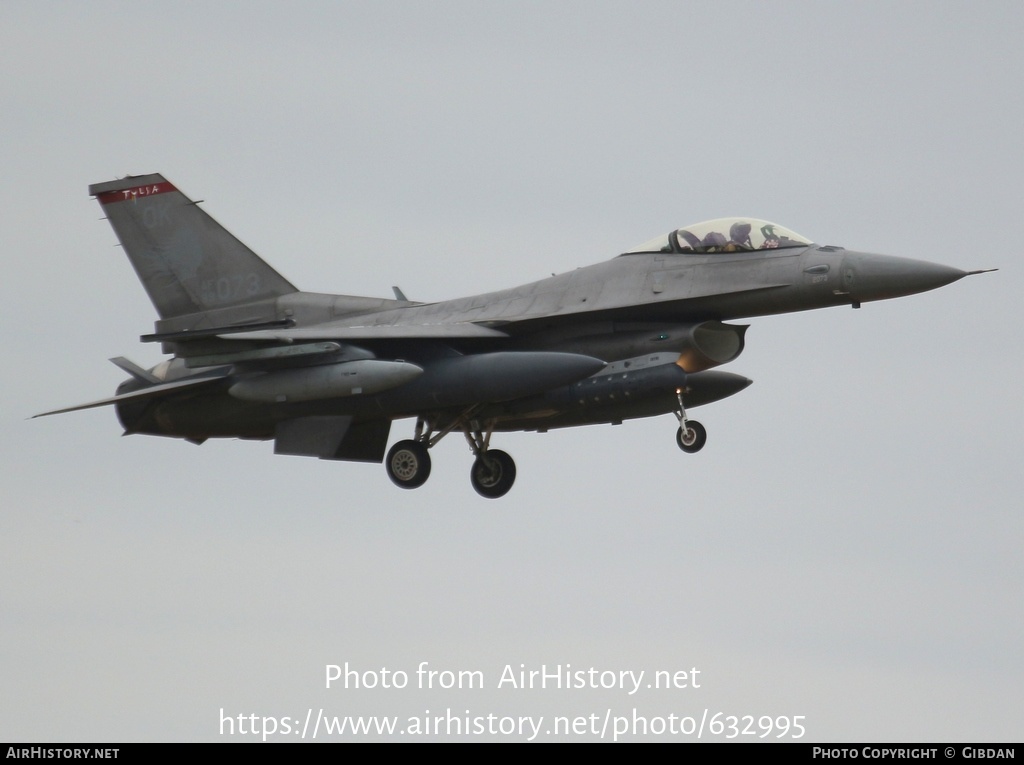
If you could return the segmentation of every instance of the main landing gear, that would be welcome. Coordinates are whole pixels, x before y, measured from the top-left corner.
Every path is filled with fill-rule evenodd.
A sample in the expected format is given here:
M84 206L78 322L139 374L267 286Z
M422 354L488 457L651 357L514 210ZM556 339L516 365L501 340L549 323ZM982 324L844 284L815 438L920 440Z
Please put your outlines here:
M680 425L676 435L676 442L680 449L688 453L696 453L704 447L707 439L707 431L700 422L688 419L683 401L681 388L676 390L679 409L675 413Z
M431 460L428 450L449 433L458 427L462 430L475 457L470 473L471 484L479 495L489 498L503 497L511 488L516 478L516 467L512 457L503 451L489 448L489 442L495 423L492 419L482 424L472 418L474 408L466 411L446 427L435 434L432 426L422 417L418 418L414 439L399 441L390 449L385 460L385 467L389 477L398 487L409 489L417 488L425 483L431 472Z
M476 458L470 472L471 484L476 492L485 498L498 498L505 495L511 489L516 477L516 466L510 455L503 451L488 448L491 429L485 434L478 430L471 433L467 426L464 433Z
M403 440L396 443L388 452L385 463L388 474L392 481L400 487L410 489L419 487L428 479L431 469L431 459L426 447L420 442L412 440Z

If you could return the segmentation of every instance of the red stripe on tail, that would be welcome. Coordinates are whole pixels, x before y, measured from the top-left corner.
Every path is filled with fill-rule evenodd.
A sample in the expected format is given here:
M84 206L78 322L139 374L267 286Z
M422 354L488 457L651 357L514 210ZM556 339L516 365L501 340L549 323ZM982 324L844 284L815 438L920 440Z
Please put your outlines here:
M137 199L178 190L171 183L166 181L155 184L151 184L101 193L96 198L101 204L105 205L125 201L133 201Z

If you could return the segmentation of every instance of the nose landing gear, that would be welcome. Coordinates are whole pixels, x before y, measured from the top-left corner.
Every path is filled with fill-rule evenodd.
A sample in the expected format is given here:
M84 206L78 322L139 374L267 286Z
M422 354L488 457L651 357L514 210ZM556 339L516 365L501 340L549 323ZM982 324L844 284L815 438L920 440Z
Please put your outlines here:
M689 453L695 453L701 450L706 442L707 436L706 429L699 421L687 420L686 430L681 426L677 431L676 438L677 444L682 451Z
M679 448L688 453L696 453L704 447L707 439L707 431L700 422L688 419L682 397L682 389L677 389L676 392L679 408L675 413L680 425L676 435L676 441Z

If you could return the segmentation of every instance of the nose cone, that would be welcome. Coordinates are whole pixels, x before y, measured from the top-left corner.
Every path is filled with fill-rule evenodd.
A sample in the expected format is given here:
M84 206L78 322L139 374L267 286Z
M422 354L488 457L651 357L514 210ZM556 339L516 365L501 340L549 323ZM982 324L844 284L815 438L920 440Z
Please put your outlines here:
M949 284L966 276L967 272L948 266L925 261L890 256L851 252L843 258L843 288L858 302L900 297L930 290Z
M696 406L717 401L740 392L751 384L752 380L737 374L716 370L711 370L688 374L686 380L687 393L686 398L687 406Z

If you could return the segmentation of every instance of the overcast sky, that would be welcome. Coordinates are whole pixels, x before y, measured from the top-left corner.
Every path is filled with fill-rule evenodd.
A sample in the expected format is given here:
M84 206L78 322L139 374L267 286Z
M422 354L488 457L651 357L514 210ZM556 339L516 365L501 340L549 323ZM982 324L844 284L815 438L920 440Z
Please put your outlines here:
M220 716L415 715L577 716L802 715L808 741L1019 741L1024 696L1021 344L1023 6L1019 2L407 3L9 2L0 5L0 188L5 210L0 288L5 394L0 410L0 740L87 741L222 740ZM561 432L497 435L493 444L516 457L519 480L503 500L482 500L469 486L470 451L454 436L435 447L432 479L416 492L396 489L381 466L272 455L272 444L124 437L110 408L29 421L30 414L110 395L124 374L105 360L123 354L148 367L161 360L158 347L137 344L156 316L86 185L160 171L303 290L387 297L396 283L413 299L431 301L507 287L609 258L662 232L708 218L742 214L776 221L818 242L997 271L907 299L751 320L745 353L726 368L756 381L738 396L694 412L710 433L700 455L679 452L672 416ZM522 690L497 685L505 666L642 671L699 669L699 689ZM410 672L409 690L325 689L325 665ZM422 661L434 669L479 670L486 687L442 692L412 689ZM408 420L392 428L391 442L412 435Z

